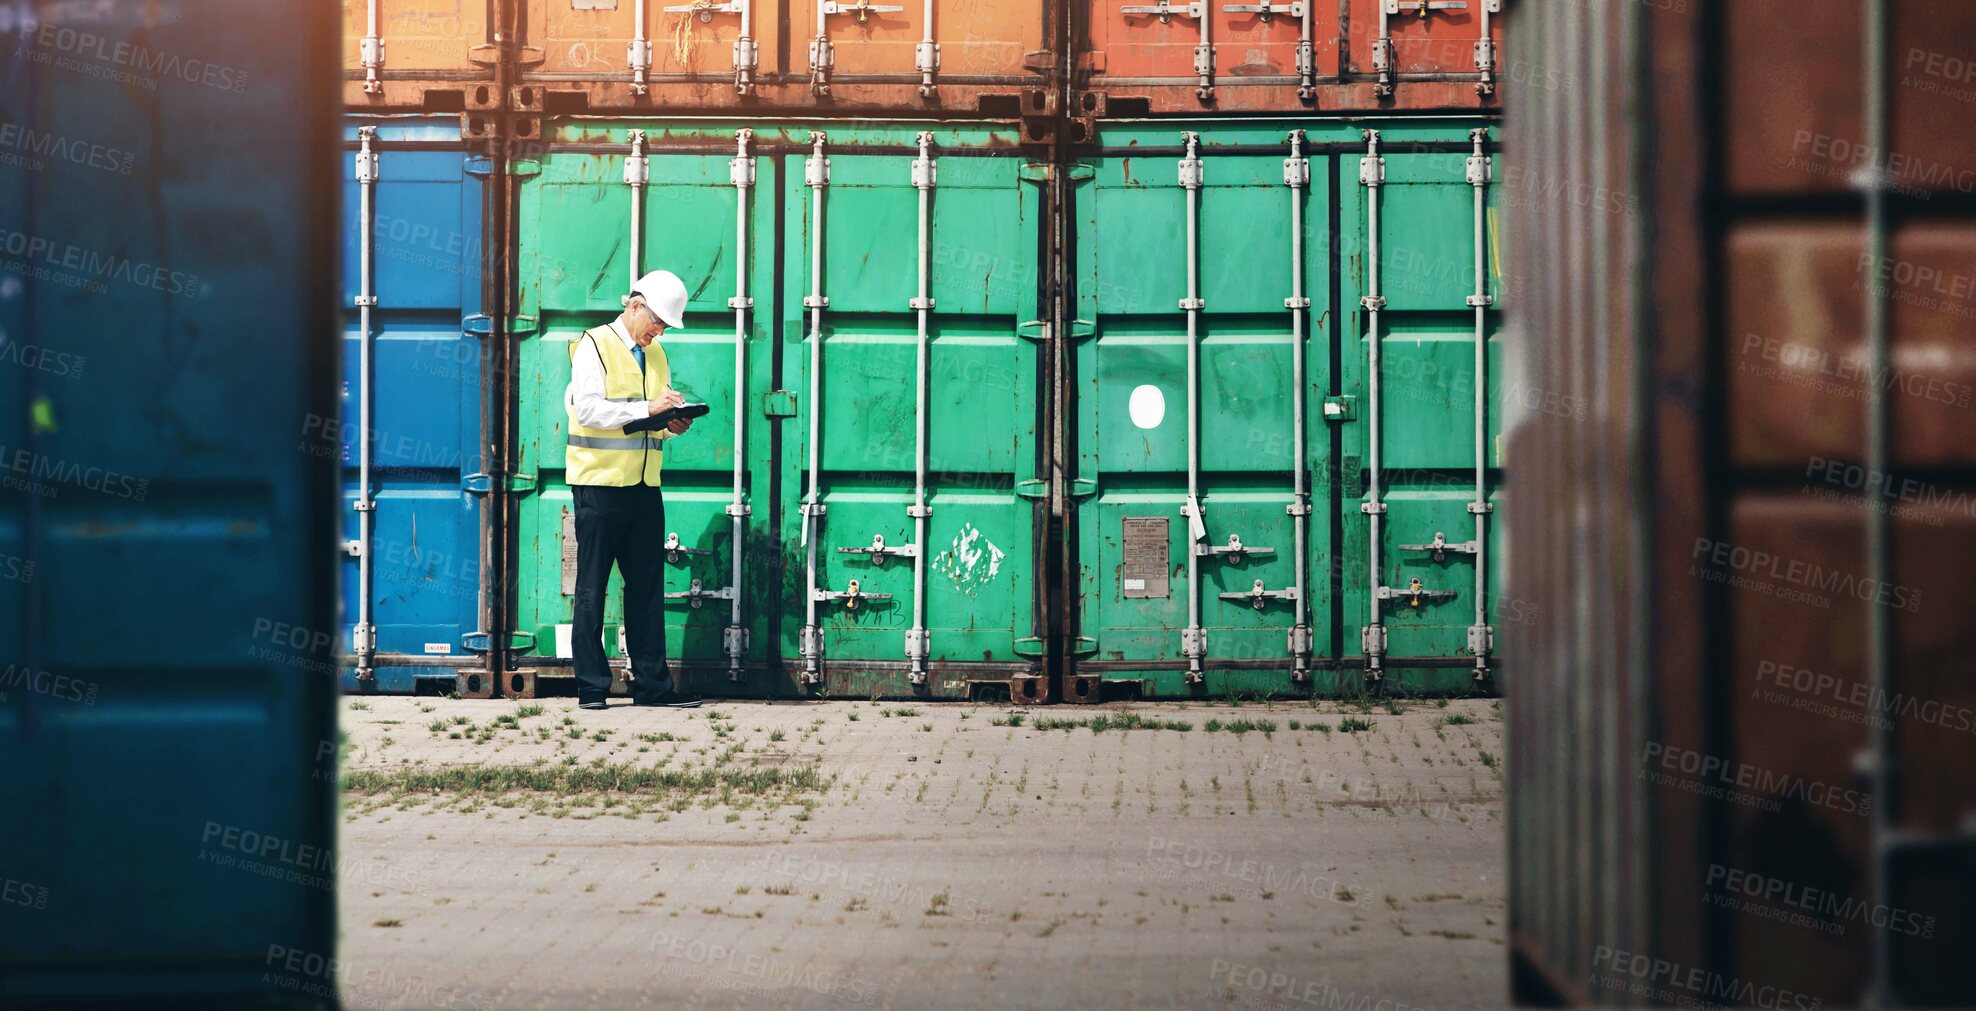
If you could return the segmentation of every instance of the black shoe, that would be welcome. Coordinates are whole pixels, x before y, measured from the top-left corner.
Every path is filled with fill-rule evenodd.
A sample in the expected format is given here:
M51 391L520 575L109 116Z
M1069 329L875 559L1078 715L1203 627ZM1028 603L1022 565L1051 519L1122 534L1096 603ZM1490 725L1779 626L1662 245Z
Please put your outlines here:
M608 708L606 701L598 701L588 701L579 703L579 708L583 710L604 710Z
M689 695L673 691L669 691L651 699L635 701L634 705L644 707L685 708L697 708L701 706L701 699L697 696Z

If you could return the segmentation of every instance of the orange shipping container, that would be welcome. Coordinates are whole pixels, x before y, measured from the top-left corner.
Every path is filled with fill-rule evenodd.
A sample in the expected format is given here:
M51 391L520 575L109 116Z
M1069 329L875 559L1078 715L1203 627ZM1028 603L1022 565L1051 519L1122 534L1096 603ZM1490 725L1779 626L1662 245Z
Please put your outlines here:
M1078 78L1076 104L1081 113L1122 117L1163 112L1429 109L1464 110L1495 107L1501 57L1501 0L1257 0L1151 0L1137 3L1085 0L1078 5L1073 34Z
M344 0L342 45L346 106L354 110L377 108L499 109L501 97L492 89L496 51L492 44L492 16L497 0ZM459 97L432 95L432 91L457 93Z
M1053 111L1051 39L1056 0L904 0L896 4L800 0L697 0L691 3L630 0L526 0L524 44L541 57L525 69L517 98L521 110L561 113L594 109L869 108L899 113L915 110L1019 115Z

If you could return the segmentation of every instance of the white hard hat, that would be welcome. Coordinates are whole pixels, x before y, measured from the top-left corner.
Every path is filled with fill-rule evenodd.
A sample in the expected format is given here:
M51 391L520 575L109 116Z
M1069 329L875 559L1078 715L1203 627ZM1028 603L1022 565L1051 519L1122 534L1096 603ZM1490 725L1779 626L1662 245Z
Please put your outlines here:
M655 270L644 275L633 286L629 296L641 298L670 330L683 328L683 316L688 300L688 292L683 282L678 276L667 270Z

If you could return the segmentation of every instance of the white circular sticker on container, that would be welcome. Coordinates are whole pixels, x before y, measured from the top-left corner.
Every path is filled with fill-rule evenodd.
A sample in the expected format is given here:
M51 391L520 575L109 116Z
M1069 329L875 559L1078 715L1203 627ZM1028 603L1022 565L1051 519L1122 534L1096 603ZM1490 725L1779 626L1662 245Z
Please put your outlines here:
M1158 387L1151 385L1140 385L1134 389L1130 395L1128 406L1129 415L1136 426L1142 429L1153 429L1161 424L1165 411L1164 395Z

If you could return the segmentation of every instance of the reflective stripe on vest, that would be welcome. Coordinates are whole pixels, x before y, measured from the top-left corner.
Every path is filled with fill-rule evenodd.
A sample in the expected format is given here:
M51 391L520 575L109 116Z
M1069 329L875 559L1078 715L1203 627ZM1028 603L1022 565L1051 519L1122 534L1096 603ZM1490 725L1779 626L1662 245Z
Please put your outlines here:
M663 454L657 434L626 435L621 429L593 429L578 424L573 411L566 409L567 440L565 458L569 485L611 486L660 485ZM656 342L645 349L645 366L641 374L636 359L609 325L593 328L569 346L573 361L577 353L596 353L603 364L606 401L614 403L634 403L656 398L670 383L669 367L663 350Z

